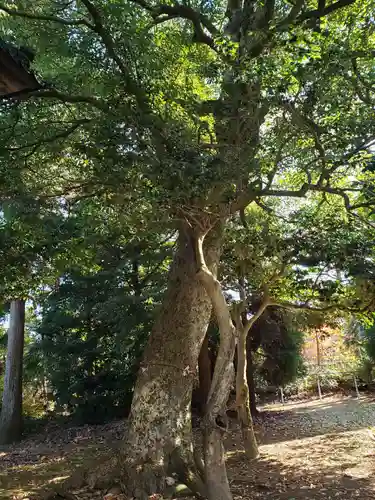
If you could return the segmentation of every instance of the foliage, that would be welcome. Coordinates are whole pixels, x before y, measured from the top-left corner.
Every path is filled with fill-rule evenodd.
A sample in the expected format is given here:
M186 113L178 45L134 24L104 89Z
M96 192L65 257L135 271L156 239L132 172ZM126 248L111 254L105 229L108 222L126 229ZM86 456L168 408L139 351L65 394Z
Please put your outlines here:
M187 9L178 4L172 17L152 3L122 1L93 3L87 0L75 8L68 4L60 7L52 0L37 0L31 17L27 2L21 2L17 9L1 6L1 25L4 39L34 46L36 53L34 67L53 87L36 93L34 99L4 108L7 127L3 130L2 169L10 176L20 172L25 185L44 196L59 195L65 197L94 196L103 191L113 200L147 198L155 210L174 220L177 213L193 221L194 206L217 216L245 206L252 199L285 196L301 198L309 191L331 194L344 201L347 188L349 205L363 211L361 189L368 184L372 174L361 170L368 162L368 145L373 136L371 81L373 40L371 14L374 8L371 0L342 9L340 4L317 17L318 28L310 21L316 17L309 2L301 2L295 12L287 1L278 2L270 13L263 11L263 2L256 2L256 19L264 17L262 30L251 30L240 44L225 19L232 16L222 1L204 5L194 1ZM7 172L11 162L13 172Z
M265 375L266 380L273 385L278 386L284 386L290 383L295 379L303 374L305 370L304 361L301 354L303 342L303 333L291 330L287 330L287 335L283 338L279 349L275 353L273 360L274 366L272 372L266 372Z
M135 243L118 240L109 245L105 239L101 244L97 239L96 256L90 273L76 267L69 268L59 279L54 290L46 293L41 298L40 318L36 328L36 340L26 359L26 365L48 381L50 397L54 399L57 411L74 414L77 419L84 422L95 422L126 414L129 410L134 384L144 346L147 340L160 298L164 290L166 275L165 268L169 254L169 245L159 254L151 252L152 243L150 239Z
M297 208L291 204L274 204L273 210L265 212L261 207L254 206L249 208L243 220L245 227L238 221L234 221L228 229L222 269L226 286L238 293L245 292L249 302L256 301L266 293L273 304L291 308L295 310L304 309L325 313L331 314L338 310L354 310L370 313L372 308L374 263L372 242L373 236L373 228L366 225L364 221L349 217L345 210L336 203L324 206L316 199L312 199L309 203Z
M305 332L305 342L303 348L303 353L305 360L305 373L285 389L290 393L295 393L307 391L316 393L318 378L322 390L332 390L340 387L355 389L354 378L356 376L358 384L368 381L364 371L367 359L363 349L357 342L353 342L348 335L348 331L346 326L347 322L345 318L341 318L341 321L333 327L323 326L314 326ZM317 354L317 338L319 347L319 358Z
M302 356L302 350L304 338L304 333L296 330L292 320L292 315L284 310L276 307L272 307L267 309L250 330L248 346L252 350L255 369L255 376L261 385L266 384L277 387L286 385L297 377L302 375L304 371L304 364Z

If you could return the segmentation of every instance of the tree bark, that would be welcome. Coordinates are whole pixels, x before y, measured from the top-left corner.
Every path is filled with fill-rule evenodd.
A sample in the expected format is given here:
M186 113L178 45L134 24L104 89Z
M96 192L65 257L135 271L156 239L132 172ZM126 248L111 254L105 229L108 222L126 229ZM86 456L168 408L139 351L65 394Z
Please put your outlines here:
M163 493L166 488L166 476L176 471L180 480L193 490L205 495L205 486L193 459L191 424L191 398L194 378L196 375L199 355L211 314L211 303L202 284L198 278L192 238L186 227L179 234L177 251L171 268L168 291L158 318L151 333L137 380L132 405L129 431L126 441L125 455L122 464L126 491L136 499L147 499L152 493ZM215 275L219 258L221 237L221 227L206 242L205 249L210 268Z
M256 394L254 376L253 354L251 348L251 335L248 335L247 350L247 368L246 373L249 392L249 402L251 414L253 417L258 416L259 412L256 405Z
M211 385L212 375L212 364L209 349L209 335L207 331L200 353L198 361L199 377L199 388L198 392L199 408L201 415L205 415L206 405Z
M235 309L236 318L237 352L236 392L236 403L239 421L241 427L246 456L251 460L257 457L259 453L254 430L252 417L250 409L249 390L247 380L247 340L248 334L251 328L263 313L269 304L269 298L267 293L262 301L256 313L249 319L245 313L246 295L240 282L240 294L242 301L239 308Z
M252 460L259 455L258 447L254 431L252 417L250 409L249 387L247 381L247 351L246 346L247 330L242 327L237 330L237 362L236 385L236 402L238 417L240 423L246 455L248 459Z
M203 247L204 235L196 235L195 248L198 275L210 298L219 328L220 336L220 343L207 404L207 408L204 423L204 441L205 479L209 500L232 500L232 496L227 475L225 461L225 453L223 443L223 435L227 429L227 425L225 407L228 399L234 372L233 360L236 342L235 329L228 306L220 283L207 266L205 252Z
M10 310L10 323L8 333L7 353L5 370L4 387L0 420L0 444L7 444L15 441L21 438L22 432L22 374L23 360L24 338L25 312L25 300L12 300Z

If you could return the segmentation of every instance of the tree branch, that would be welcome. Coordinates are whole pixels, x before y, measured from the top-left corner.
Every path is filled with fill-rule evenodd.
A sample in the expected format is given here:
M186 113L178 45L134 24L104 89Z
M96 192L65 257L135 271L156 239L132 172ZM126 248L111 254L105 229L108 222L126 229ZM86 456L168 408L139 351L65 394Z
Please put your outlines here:
M126 86L126 90L134 96L135 96L138 102L144 104L145 97L142 91L132 79L130 70L120 56L116 53L115 44L109 32L105 27L103 23L102 17L99 11L91 1L92 0L80 0L85 6L92 18L94 23L92 27L93 31L99 35L110 57L116 64L123 76Z
M175 2L171 5L164 4L160 4L154 7L150 5L144 0L130 0L134 3L140 6L149 12L153 19L156 25L175 18L180 18L188 20L192 22L194 29L194 41L200 43L204 43L216 51L217 50L212 36L218 35L219 31L207 16L186 5ZM211 36L206 34L203 28L204 28L209 32Z
M0 9L10 15L17 16L33 20L47 21L54 22L65 25L76 26L82 25L86 26L99 35L111 59L115 62L122 74L126 83L126 87L127 91L136 97L139 102L143 100L144 102L144 96L140 89L131 78L131 72L124 62L118 55L115 49L115 45L109 33L105 28L99 11L90 0L81 0L85 6L93 21L93 25L85 19L72 20L68 20L58 17L46 15L38 15L16 10L0 5ZM47 93L43 95L47 98Z
M260 306L255 314L247 321L243 327L244 329L245 334L247 335L249 331L254 324L260 317L268 306L271 305L271 301L267 294L266 294Z
M277 27L277 31L283 31L283 30L288 28L295 20L300 13L304 5L305 1L306 0L297 0L286 17L278 23Z
M227 332L228 330L234 331L234 326L232 323L230 312L219 282L209 269L205 261L203 246L204 236L197 236L195 239L195 251L197 266L197 274L205 288L209 297L210 297L220 331L224 331Z
M34 14L16 9L12 9L4 5L0 5L0 11L3 11L9 15L23 18L38 21L47 21L60 24L67 26L86 26L93 30L93 27L87 20L83 19L76 19L78 20L70 19L66 19L59 17L55 16Z
M368 87L367 83L364 79L360 73L357 62L356 58L352 57L351 61L354 74L356 78L348 78L351 80L356 91L361 100L366 104L373 106L374 104L374 100L371 96L371 92L373 92L374 88ZM360 84L362 84L363 90L360 88Z
M30 93L30 96L38 98L40 97L54 99L64 102L69 103L84 103L89 104L94 107L102 111L107 112L109 111L109 107L107 103L100 99L91 96L75 95L66 94L53 89L49 90L47 89L45 90L40 90Z
M278 190L266 189L262 191L259 195L263 196L290 197L304 197L307 193L309 191L321 192L326 193L337 195L342 197L344 201L345 207L348 210L352 210L352 208L348 194L346 193L344 189L335 188L328 185L313 184L309 183L304 183L300 189L295 191L291 190Z
M91 120L86 119L79 120L67 129L51 137L47 137L33 143L29 143L21 146L15 147L10 147L5 149L12 152L19 151L24 149L33 148L32 153L33 153L40 147L44 144L50 143L55 141L55 140L68 137L71 134L78 128L82 125L91 121Z
M372 300L362 307L353 307L342 304L332 304L328 306L322 307L316 307L310 306L306 303L300 304L296 304L291 302L281 301L272 301L269 305L298 310L306 310L316 312L325 312L337 310L345 311L355 313L364 313L369 311L374 302L374 299L370 299Z
M297 19L298 22L302 22L308 19L318 19L326 16L334 12L350 5L354 4L356 0L338 0L338 1L322 9L311 10L301 14Z
M165 145L166 141L162 132L164 124L160 118L153 111L149 103L148 98L142 87L138 85L131 75L131 70L117 53L115 43L109 32L104 25L101 14L90 0L81 0L92 17L94 22L93 30L99 35L105 47L110 58L116 63L123 77L125 84L125 90L134 97L142 114L142 118L145 126L149 128L152 132L156 148L160 153L160 155L165 155ZM144 5L147 4L141 0Z
M220 336L220 342L218 354L211 386L208 397L206 418L212 418L214 423L217 415L219 415L225 404L228 396L227 391L232 378L233 364L232 362L235 348L235 329L227 303L220 283L206 265L203 247L203 243L205 234L193 235L195 250L195 254L197 266L197 275L211 300L213 308L219 328Z
M283 189L277 190L267 189L267 188L258 193L258 197L261 196L292 197L296 197L301 198L305 196L311 187L312 185L308 183L304 183L299 190L281 190Z
M275 0L266 0L265 3L263 10L263 15L258 26L260 28L268 28L274 16L275 6Z

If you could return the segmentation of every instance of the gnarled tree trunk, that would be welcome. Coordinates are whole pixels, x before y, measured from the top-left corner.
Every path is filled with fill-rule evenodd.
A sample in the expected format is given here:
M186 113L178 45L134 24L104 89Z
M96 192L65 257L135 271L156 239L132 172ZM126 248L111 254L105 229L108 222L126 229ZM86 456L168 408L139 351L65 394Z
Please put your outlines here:
M22 432L22 373L23 359L24 337L25 311L25 300L12 300L10 310L10 323L8 331L8 335L7 352L1 415L0 418L0 444L6 444L20 439Z
M139 373L132 404L129 430L124 451L123 470L127 492L138 499L146 499L153 493L162 493L166 488L166 476L172 472L177 472L179 479L194 490L205 494L204 483L195 465L192 450L191 417L191 398L194 378L197 370L198 358L211 315L211 303L202 284L198 278L192 239L187 227L180 231L177 251L171 268L169 288L158 319L151 334ZM210 268L216 273L220 247L221 228L206 241L205 250Z
M232 496L227 475L225 461L225 454L222 437L227 427L225 407L229 396L230 388L234 373L233 359L236 345L235 329L228 306L220 283L208 268L203 244L206 234L196 234L195 247L198 275L210 298L219 328L220 336L220 344L217 357L204 420L204 447L205 469L205 480L207 487L208 500L232 500Z

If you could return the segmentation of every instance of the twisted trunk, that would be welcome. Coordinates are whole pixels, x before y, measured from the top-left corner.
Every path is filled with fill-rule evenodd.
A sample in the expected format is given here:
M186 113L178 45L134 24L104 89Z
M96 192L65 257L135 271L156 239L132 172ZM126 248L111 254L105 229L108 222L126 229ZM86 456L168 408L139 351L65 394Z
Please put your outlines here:
M196 374L199 355L211 314L211 302L198 278L193 243L187 227L179 233L178 248L171 268L169 288L158 319L152 331L139 373L132 404L129 430L124 451L123 470L127 492L137 499L146 499L153 493L163 493L167 487L167 476L174 472L178 474L180 481L205 497L204 482L193 458L191 426L191 398L194 378ZM221 228L206 241L205 250L210 268L215 274L219 256Z
M204 422L204 442L205 478L209 500L232 500L232 496L227 475L225 461L225 453L223 443L223 435L227 429L226 415L225 408L229 395L230 387L234 373L233 359L235 350L235 330L222 288L220 283L207 266L205 252L203 247L204 235L197 235L195 243L198 276L205 288L210 298L219 328L220 336L220 344L209 394Z
M230 389L234 374L233 360L235 349L235 343L234 326L230 320L225 329L220 329L220 345L215 367L214 374L206 409L206 413L203 426L204 432L205 479L207 488L208 500L232 500L232 496L227 475L225 460L225 452L223 442L223 437L227 430L227 419L225 411L225 407L229 396Z
M14 300L11 302L10 315L10 323L8 333L7 353L1 414L0 419L0 444L5 444L13 442L21 438L22 430L22 373L23 359L24 337L25 311L25 300Z

